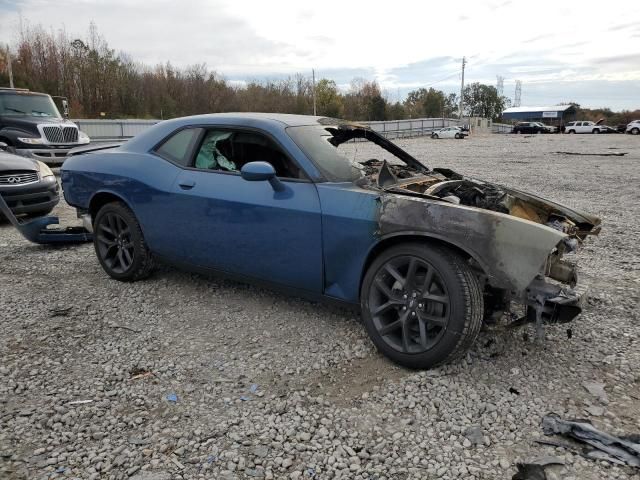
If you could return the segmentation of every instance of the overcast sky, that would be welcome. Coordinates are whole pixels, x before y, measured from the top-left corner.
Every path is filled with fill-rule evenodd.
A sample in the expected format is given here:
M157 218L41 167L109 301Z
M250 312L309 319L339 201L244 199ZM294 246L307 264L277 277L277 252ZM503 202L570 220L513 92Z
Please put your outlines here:
M465 81L496 84L496 74L504 77L504 94L513 99L516 78L522 81L522 104L539 106L573 100L587 107L609 106L615 110L640 108L640 0L606 0L506 1L502 0L438 2L391 0L380 1L226 0L106 0L0 0L0 42L16 42L21 17L23 24L40 24L53 31L64 28L72 36L87 37L89 22L94 22L111 47L147 64L169 61L178 66L201 62L233 81L280 78L298 72L308 75L313 67L319 77L332 78L345 89L353 77L376 78L391 100L402 99L410 89L432 86L448 92L459 91L461 57L468 59Z

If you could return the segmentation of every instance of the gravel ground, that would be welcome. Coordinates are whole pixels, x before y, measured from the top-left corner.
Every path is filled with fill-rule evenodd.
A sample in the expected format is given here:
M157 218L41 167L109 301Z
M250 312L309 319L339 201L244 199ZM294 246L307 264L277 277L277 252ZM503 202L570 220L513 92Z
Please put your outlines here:
M640 433L640 351L638 347L638 309L640 264L640 138L626 135L558 136L477 136L464 140L409 139L398 142L431 166L447 166L464 173L539 193L603 217L603 234L590 240L580 254L581 281L592 285L590 303L568 338L567 325L548 327L545 346L533 344L531 329L486 331L464 361L420 373L397 367L375 352L354 312L287 297L247 285L161 268L148 280L129 285L108 279L99 266L91 245L52 248L27 243L10 226L0 225L0 321L0 478L66 478L145 479L194 478L505 479L516 473L515 463L544 455L560 456L566 465L548 469L549 479L583 480L637 478L638 470L586 459L561 449L533 443L541 435L540 418L550 411L566 417L589 418L599 427L613 433ZM593 153L629 152L625 157L569 156L554 151ZM605 384L606 398L593 396L584 387L585 381ZM66 221L75 221L74 212L62 202L56 212ZM369 152L361 143L351 152L366 158Z

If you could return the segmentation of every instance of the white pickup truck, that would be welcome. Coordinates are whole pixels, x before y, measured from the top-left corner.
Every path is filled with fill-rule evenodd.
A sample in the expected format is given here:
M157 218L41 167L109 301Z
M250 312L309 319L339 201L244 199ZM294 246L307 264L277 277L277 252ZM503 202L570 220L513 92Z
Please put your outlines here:
M575 122L570 122L565 125L565 132L570 134L583 133L590 133L597 134L606 132L606 127L598 124L591 121L573 121Z

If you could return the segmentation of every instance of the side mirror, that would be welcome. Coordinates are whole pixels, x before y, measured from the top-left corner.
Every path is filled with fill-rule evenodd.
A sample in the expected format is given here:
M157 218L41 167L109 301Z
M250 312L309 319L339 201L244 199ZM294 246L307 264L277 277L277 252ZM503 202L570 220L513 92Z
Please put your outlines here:
M276 191L283 191L285 188L281 181L277 178L275 170L273 166L267 162L259 161L251 162L244 165L241 169L241 175L244 180L251 181L269 181L272 187Z
M5 151L7 150L8 146L9 145L4 142L0 142L0 150Z
M63 111L63 115L66 119L69 115L69 108L67 99L63 99L62 102Z

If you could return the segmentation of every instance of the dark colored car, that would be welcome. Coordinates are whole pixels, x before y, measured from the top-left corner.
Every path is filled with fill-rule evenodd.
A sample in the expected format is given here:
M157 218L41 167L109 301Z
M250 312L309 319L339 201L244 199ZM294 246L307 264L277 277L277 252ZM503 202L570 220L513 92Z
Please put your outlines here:
M70 149L90 142L89 138L85 133L81 132L76 124L61 116L51 96L43 93L38 93L23 89L0 88L0 142L6 143L12 153L42 161L51 165L57 165L62 164Z
M246 113L205 115L163 121L117 148L80 152L67 160L60 171L65 197L92 230L97 259L109 276L125 282L147 277L157 259L195 271L213 272L272 287L311 299L337 301L360 308L364 325L377 348L394 361L410 367L424 368L462 356L475 340L484 320L509 310L512 304L521 303L540 330L544 321L568 321L579 315L584 297L572 288L576 283L576 267L562 256L574 252L588 235L599 233L599 218L525 192L464 176L445 168L432 169L368 127L329 118L292 115ZM371 149L379 148L380 157L357 163L341 153L340 147L355 139L371 142Z
M59 187L56 179L50 168L42 162L11 154L5 151L7 145L0 142L0 194L12 212L17 216L25 215L32 216L40 216L49 214L59 201ZM0 217L4 216L0 212Z
M530 134L547 133L545 128L539 124L535 122L518 122L513 128L512 133L517 134Z

